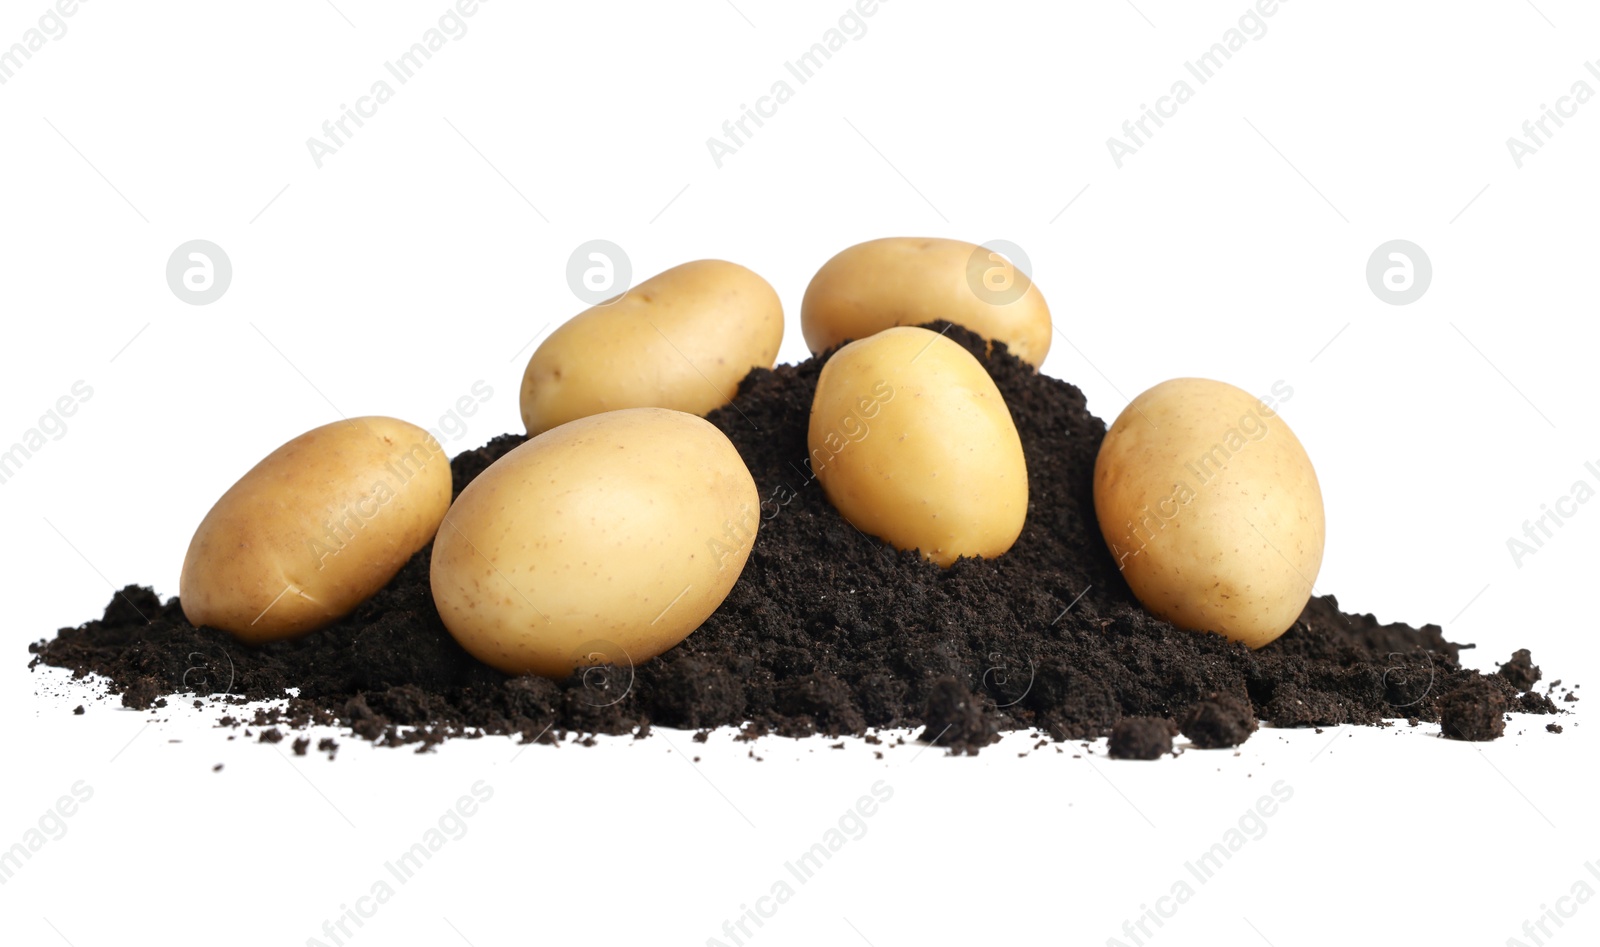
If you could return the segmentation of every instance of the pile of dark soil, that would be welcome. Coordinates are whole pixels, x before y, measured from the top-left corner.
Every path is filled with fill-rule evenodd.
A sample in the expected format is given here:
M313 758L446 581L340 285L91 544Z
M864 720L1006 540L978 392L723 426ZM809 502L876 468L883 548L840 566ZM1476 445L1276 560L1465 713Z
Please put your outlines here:
M958 326L945 333L983 360L1011 408L1026 451L1031 495L1027 524L1013 549L995 560L961 560L946 571L862 534L836 513L808 472L806 435L809 406L824 356L748 376L735 402L708 417L735 443L761 491L763 521L745 572L722 607L681 645L635 668L592 668L563 681L505 676L470 657L448 634L431 604L425 548L381 592L335 626L299 639L256 647L187 623L175 598L162 603L149 588L129 586L113 598L103 617L31 646L35 662L103 676L125 705L143 709L179 695L230 694L234 700L288 699L287 707L224 723L264 726L336 723L383 745L432 744L450 737L513 732L548 742L567 732L626 734L651 724L683 728L742 727L747 734L860 734L871 728L919 726L941 746L974 753L1004 729L1036 729L1058 739L1102 737L1125 716L1180 720L1195 746L1231 746L1248 737L1258 717L1280 727L1378 723L1387 718L1450 719L1447 736L1491 740L1504 711L1557 713L1548 695L1528 691L1539 675L1524 650L1494 675L1462 669L1460 651L1434 624L1416 628L1341 612L1332 596L1314 598L1291 631L1257 652L1215 636L1178 630L1144 612L1125 585L1097 530L1092 505L1092 468L1105 429L1074 386L1045 376ZM507 434L453 460L457 490L524 438Z

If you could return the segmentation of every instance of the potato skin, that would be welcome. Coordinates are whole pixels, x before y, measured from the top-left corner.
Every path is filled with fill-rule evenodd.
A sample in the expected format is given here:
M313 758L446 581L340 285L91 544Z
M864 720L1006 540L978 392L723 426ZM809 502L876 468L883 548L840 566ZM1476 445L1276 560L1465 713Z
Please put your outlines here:
M534 673L558 679L587 664L633 665L662 653L694 631L725 599L744 567L759 525L759 495L753 479L731 442L708 421L684 413L658 408L636 408L590 416L545 432L509 452L466 487L447 516L433 548L431 584L435 604L452 635L476 658L510 674Z
M359 417L319 427L288 441L253 467L220 498L199 525L188 549L180 577L180 600L189 622L219 628L250 644L289 638L321 628L345 615L384 586L414 554L430 542L451 501L451 469L443 448L425 429L388 417Z
M995 557L1009 549L1021 533L1027 511L1029 490L1025 457L1016 427L1000 392L980 362L957 343L921 327L894 327L840 348L824 366L818 381L807 429L812 470L835 508L856 527L903 550L918 549L925 558L947 568L958 556Z
M815 274L803 298L801 320L804 338L814 354L847 340L862 339L892 326L915 326L942 319L962 325L987 339L1005 342L1011 353L1037 368L1044 361L1052 340L1051 317L1043 296L1028 274L1013 268L1010 272L1022 291L1020 297L1002 306L975 294L972 280L997 264L976 244L940 238L883 238L855 245L834 256Z
M1150 612L1184 629L1216 632L1252 647L1263 647L1291 627L1306 606L1321 565L1326 536L1321 492L1311 461L1290 428L1268 404L1235 386L1207 379L1184 378L1165 381L1135 398L1108 430L1097 459L1094 480L1095 507L1101 530L1131 589Z
M566 422L602 412L635 407L663 407L701 416L729 402L752 367L772 368L782 340L784 316L777 292L760 276L736 263L703 259L671 268L633 287L620 298L585 310L558 328L537 349L526 367L521 392L522 417L530 435L536 435Z

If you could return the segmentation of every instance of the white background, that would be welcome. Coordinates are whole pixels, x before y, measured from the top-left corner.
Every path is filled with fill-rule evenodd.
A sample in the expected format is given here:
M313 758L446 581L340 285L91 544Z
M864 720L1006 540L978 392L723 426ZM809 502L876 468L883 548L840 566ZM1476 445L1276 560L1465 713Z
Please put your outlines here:
M304 144L445 13L447 1L300 0L247 13L201 1L132 5L93 0L0 88L0 279L5 317L0 442L10 444L79 379L94 396L0 491L7 597L0 705L8 745L0 796L0 848L15 842L79 779L95 795L0 891L0 939L13 944L168 942L304 944L358 897L478 779L495 796L348 944L704 944L758 897L878 779L894 798L746 944L1105 943L1160 896L1278 779L1295 796L1147 944L1503 943L1570 890L1600 853L1590 776L1596 745L1579 709L1559 737L1520 717L1493 745L1444 742L1432 727L1261 732L1242 748L1134 765L1014 737L970 760L904 747L765 739L749 750L721 731L700 747L681 734L558 749L461 740L425 757L345 742L336 762L235 740L206 714L128 712L52 670L27 672L25 644L100 613L114 586L138 581L170 596L191 530L220 491L282 440L339 416L381 412L432 425L479 379L495 391L452 452L520 427L515 394L531 338L581 309L563 275L572 248L599 236L627 249L637 279L696 257L736 259L774 283L790 316L782 360L803 358L797 311L809 275L836 250L879 235L935 235L1020 244L1061 330L1044 370L1084 387L1093 410L1110 420L1136 392L1178 374L1217 377L1258 392L1282 378L1296 393L1281 409L1318 464L1330 533L1319 589L1387 621L1440 622L1482 668L1527 645L1549 677L1588 682L1596 653L1591 605L1600 503L1585 506L1519 568L1505 544L1599 462L1594 383L1598 103L1587 104L1518 170L1504 143L1600 61L1600 13L1577 1L1288 3L1203 87L1182 68L1236 24L1246 0L967 3L893 0L719 170L705 145L846 11L845 0L489 4L319 170ZM178 301L163 277L172 249L196 237L221 244L235 267L229 292L208 307ZM1394 237L1416 241L1433 260L1433 285L1416 304L1388 306L1365 283L1367 256ZM1185 77L1195 97L1119 170L1104 142ZM4 0L0 48L25 37L46 0ZM1600 906L1583 905L1547 943L1593 943Z

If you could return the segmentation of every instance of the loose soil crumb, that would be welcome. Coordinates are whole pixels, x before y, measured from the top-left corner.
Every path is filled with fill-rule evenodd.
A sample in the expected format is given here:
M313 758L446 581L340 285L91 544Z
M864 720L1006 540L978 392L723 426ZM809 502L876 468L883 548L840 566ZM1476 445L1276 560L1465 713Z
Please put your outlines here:
M1235 747L1246 741L1258 728L1259 724L1248 701L1232 695L1214 694L1190 706L1178 720L1179 731L1198 749L1211 749Z
M1440 703L1442 736L1454 739L1472 741L1492 740L1502 735L1505 729L1504 715L1508 708L1508 702L1504 692L1493 685L1489 677L1462 681Z
M1179 730L1169 719L1154 717L1126 717L1117 721L1111 728L1108 744L1108 754L1115 759L1153 760L1171 752L1173 737Z
M918 739L946 747L954 754L968 753L975 755L982 747L999 739L997 723L994 715L985 704L985 700L973 694L961 683L953 677L945 677L934 683L924 715L925 729Z
M1500 666L1498 673L1520 691L1530 691L1542 675L1541 669L1532 663L1529 649L1519 649L1513 653L1511 660Z
M1486 676L1460 666L1462 645L1445 640L1438 625L1385 624L1370 615L1342 613L1333 596L1315 597L1285 636L1257 652L1212 635L1181 631L1147 613L1133 597L1101 540L1092 509L1092 469L1106 425L1088 412L1078 388L1043 375L962 328L933 324L982 360L1009 404L1024 445L1030 481L1029 516L1015 547L995 560L961 560L946 570L862 534L834 511L808 470L806 436L812 394L826 354L795 365L751 372L732 404L707 416L734 442L760 489L762 522L745 571L722 606L685 642L636 668L593 669L563 681L507 676L473 659L448 635L431 602L426 547L380 592L335 625L296 640L251 646L185 621L178 601L133 584L114 594L102 617L30 646L34 665L54 665L99 681L127 707L147 710L178 694L219 697L226 707L251 701L277 701L251 719L223 716L225 727L335 725L378 745L430 748L444 739L502 733L551 744L571 733L634 734L652 725L699 730L732 726L744 740L767 734L841 736L881 728L915 728L954 752L976 752L1003 730L1037 730L1057 741L1098 739L1127 717L1212 719L1198 704L1228 694L1277 727L1366 724L1404 717L1438 722L1447 709L1458 734L1481 740L1502 732L1502 712L1556 713L1549 695L1524 692L1519 667ZM452 460L456 491L526 438L509 433Z

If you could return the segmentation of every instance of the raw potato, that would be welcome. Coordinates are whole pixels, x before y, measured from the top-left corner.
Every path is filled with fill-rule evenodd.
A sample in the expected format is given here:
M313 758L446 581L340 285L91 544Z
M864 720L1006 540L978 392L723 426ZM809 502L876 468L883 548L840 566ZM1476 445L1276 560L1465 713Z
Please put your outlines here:
M832 503L854 526L903 550L918 549L926 559L948 567L958 556L995 557L1009 549L1021 532L1028 506L1027 468L1019 436L1003 398L982 364L960 345L927 329L897 326L842 347L825 365L820 375L810 415L808 441L812 470Z
M1038 368L1051 346L1052 321L1044 298L1029 276L999 256L967 242L935 238L884 238L852 246L830 259L814 276L803 298L801 319L804 338L814 354L847 340L862 339L892 326L916 326L940 319L957 323L988 339L1004 342L1012 354Z
M721 604L745 566L759 523L759 493L747 468L728 438L704 419L666 409L638 407L577 420L531 439L497 461L465 488L446 518L433 549L431 582L434 600L448 630L477 659L511 674L531 672L560 679L582 665L605 664L628 667L662 653L690 634Z
M521 391L521 411L530 436L572 420L612 410L637 407L663 407L701 416L729 402L752 367L772 368L782 340L783 315L781 302L769 283L740 265L718 260L700 260L669 269L632 288L621 297L586 310L559 327L537 348L526 369Z
M287 442L258 463L219 499L199 525L187 552L180 579L180 598L185 615L192 624L220 628L251 644L287 638L316 630L342 617L382 588L415 553L431 541L451 502L452 472L442 446L424 429L389 417L362 417L318 427Z
M1152 613L1184 629L1216 632L1254 648L1264 646L1292 626L1307 604L1322 561L1325 538L1324 508L1316 474L1302 444L1269 404L1229 384L1186 377L1162 383L1135 398L1109 429L1097 458L1093 495L1101 530L1132 591Z

